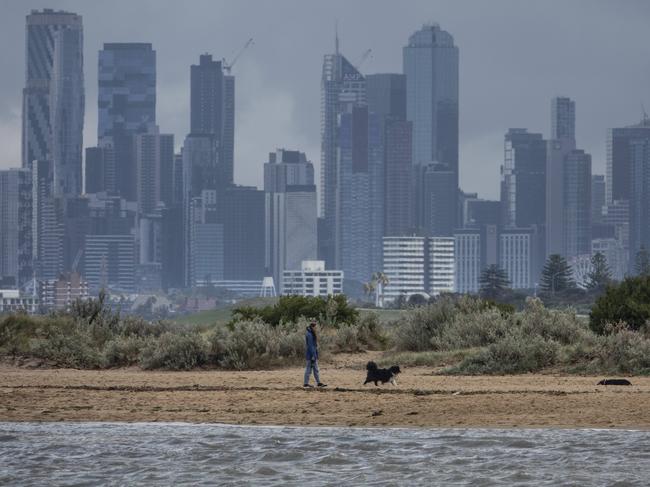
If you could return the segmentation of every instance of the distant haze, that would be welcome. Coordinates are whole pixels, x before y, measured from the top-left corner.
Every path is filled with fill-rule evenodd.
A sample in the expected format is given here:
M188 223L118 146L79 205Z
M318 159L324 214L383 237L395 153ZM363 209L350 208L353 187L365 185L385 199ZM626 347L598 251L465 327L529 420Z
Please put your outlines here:
M262 163L277 146L304 151L318 169L320 158L320 79L323 54L334 50L334 27L338 18L341 52L353 63L358 62L366 48L374 51L359 69L365 74L402 71L402 49L411 33L427 22L436 22L453 35L460 50L460 169L462 189L497 199L505 133L509 127L523 127L550 135L550 97L563 94L576 100L576 135L578 146L593 155L594 173L604 173L606 129L639 121L643 102L650 112L650 2L642 0L621 2L588 0L521 1L515 0L431 1L350 0L322 1L289 0L185 1L153 0L94 2L85 0L49 1L3 0L0 6L0 55L2 74L0 85L0 168L20 167L21 107L25 68L25 15L32 9L50 8L75 12L83 16L85 47L86 115L84 146L95 145L97 136L97 53L104 42L151 42L157 52L157 122L163 132L175 134L177 148L189 129L189 67L205 52L230 60L251 36L255 41L232 69L236 79L235 182L262 186Z

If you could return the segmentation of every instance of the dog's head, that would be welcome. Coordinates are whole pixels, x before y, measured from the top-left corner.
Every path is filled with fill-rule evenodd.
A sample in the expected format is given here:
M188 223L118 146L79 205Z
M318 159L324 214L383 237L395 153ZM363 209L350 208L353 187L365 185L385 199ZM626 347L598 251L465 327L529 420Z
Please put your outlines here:
M391 366L389 370L393 375L397 375L401 373L400 367L397 365L393 365L395 366Z

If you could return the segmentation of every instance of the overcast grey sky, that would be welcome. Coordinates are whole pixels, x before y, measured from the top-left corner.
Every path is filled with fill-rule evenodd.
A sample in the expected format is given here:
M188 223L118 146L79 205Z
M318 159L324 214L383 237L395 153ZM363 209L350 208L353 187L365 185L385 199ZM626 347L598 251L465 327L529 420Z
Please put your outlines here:
M362 73L402 72L402 49L411 33L427 22L436 22L453 35L460 50L460 160L462 189L497 198L503 154L503 136L509 127L525 127L548 136L550 128L550 97L563 94L576 100L578 145L593 155L594 172L604 172L606 129L639 121L643 102L650 112L650 1L548 0L543 1L507 0L392 1L386 0L255 0L127 0L98 1L84 0L0 0L0 168L20 166L21 92L24 83L25 15L32 9L51 8L68 10L83 15L85 45L86 117L84 146L96 144L97 114L97 53L104 42L151 42L157 52L157 121L162 131L175 134L178 147L189 129L189 65L198 62L199 53L209 52L217 58L229 58L252 36L256 43L244 53L233 69L237 79L235 173L236 183L262 185L262 165L269 151L282 147L303 150L318 168L320 156L319 126L321 57L334 49L334 23L338 20L342 52L355 64L369 47L374 55L361 66Z

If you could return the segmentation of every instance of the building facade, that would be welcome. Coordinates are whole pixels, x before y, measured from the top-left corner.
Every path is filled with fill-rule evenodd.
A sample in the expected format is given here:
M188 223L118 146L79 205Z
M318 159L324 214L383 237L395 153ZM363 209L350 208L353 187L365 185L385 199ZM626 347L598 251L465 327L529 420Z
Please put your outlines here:
M479 280L482 267L482 240L480 230L457 230L454 236L455 244L455 278L456 292L463 294L476 293L479 291Z
M58 279L39 281L39 297L41 306L46 310L69 311L70 307L75 301L88 299L89 295L88 290L88 283L76 272L62 274Z
M504 147L504 163L502 167L501 193L502 209L502 221L504 226L512 228L533 225L543 225L545 221L545 203L546 155L547 145L541 134L530 133L525 129L516 129L510 129L505 136Z
M632 187L631 147L630 142L637 140L645 140L650 139L650 119L645 117L640 123L625 127L609 129L607 139L606 184L606 195L607 205L617 200L628 200Z
M26 80L23 97L22 165L30 169L35 160L51 160L53 164L52 174L55 195L79 195L82 190L82 160L84 111L85 107L83 75L83 29L81 16L73 13L45 9L41 11L34 10L26 17Z
M0 170L0 278L12 277L16 286L20 286L33 277L33 255L32 238L33 224L32 175L29 169L10 169L8 170Z
M434 296L444 292L455 292L455 242L454 238L407 236L400 237L383 237L383 272L389 281L383 290L383 298L384 302L390 302L402 297L407 298L415 294Z
M293 295L319 297L326 297L343 293L343 281L344 275L343 271L337 270L326 270L324 261L311 261L302 261L300 269L288 270L283 270L281 292L282 295Z
M98 145L111 144L114 152L115 192L130 201L137 201L137 163L135 159L135 136L149 131L156 123L156 52L149 43L106 43L99 52L98 67Z
M339 142L336 204L335 235L337 268L343 270L347 279L365 283L375 271L381 268L382 250L382 237L384 233L384 184L382 130L381 120L376 114L369 114L367 106L353 106L350 111L339 116Z
M219 186L226 186L233 183L234 161L234 77L225 73L221 61L213 61L211 54L200 55L199 64L191 66L191 87L190 134L195 135L212 136L218 149L217 163L219 172L217 182Z
M283 270L299 270L302 262L313 260L317 257L317 209L316 188L314 184L314 171L312 163L308 161L304 153L280 149L269 155L269 160L264 164L265 196L265 267L274 280L282 288Z
M84 272L90 292L94 294L101 289L111 289L124 292L135 292L136 242L133 235L125 234L91 234L86 236L84 258Z
M364 77L339 51L337 36L335 54L324 55L321 83L321 170L320 193L320 215L323 219L323 228L320 234L323 238L319 245L323 258L328 266L333 267L336 259L336 255L337 183L339 179L338 160L339 142L339 116L343 113L350 113L353 106L366 105L366 81Z
M533 236L533 232L522 229L510 229L502 232L499 237L499 267L506 272L512 289L531 289L534 287L532 262L534 253L533 249L534 243Z

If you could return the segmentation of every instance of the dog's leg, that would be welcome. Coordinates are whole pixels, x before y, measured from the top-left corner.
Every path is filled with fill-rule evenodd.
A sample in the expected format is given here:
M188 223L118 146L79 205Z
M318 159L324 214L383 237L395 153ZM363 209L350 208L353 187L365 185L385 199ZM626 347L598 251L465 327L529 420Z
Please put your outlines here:
M396 382L394 378L392 378L391 377L390 382L393 386L396 386Z
M378 386L378 382L376 381L374 381L375 386Z

